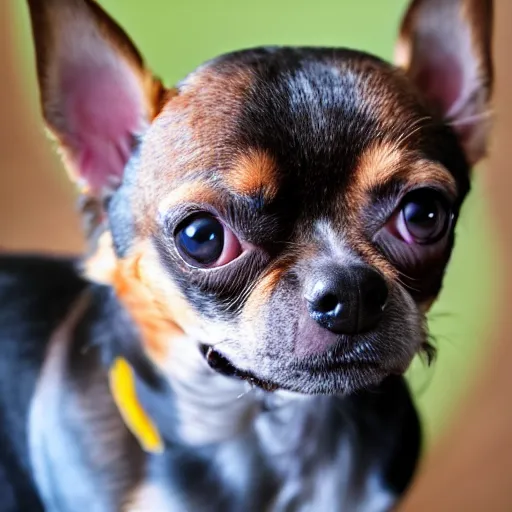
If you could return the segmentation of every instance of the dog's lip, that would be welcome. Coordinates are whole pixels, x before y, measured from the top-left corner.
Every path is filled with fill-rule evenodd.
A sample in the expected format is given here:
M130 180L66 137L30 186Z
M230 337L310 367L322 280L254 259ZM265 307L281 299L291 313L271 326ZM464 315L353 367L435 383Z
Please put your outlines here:
M207 363L211 369L224 376L235 378L248 382L252 385L268 392L273 392L279 390L302 391L291 384L278 383L258 377L253 373L249 371L239 369L225 356L211 345L205 344L201 344L200 349ZM366 361L351 362L338 360L327 363L324 361L321 365L310 364L302 364L294 365L294 370L301 373L306 372L313 378L321 374L330 373L335 373L341 371L360 371L381 373L382 369L380 365L375 363Z
M210 367L215 371L225 376L238 378L245 381L266 391L271 392L275 391L281 387L277 384L270 381L258 378L251 372L241 370L236 367L223 355L217 350L211 346L203 344L200 347L202 353Z

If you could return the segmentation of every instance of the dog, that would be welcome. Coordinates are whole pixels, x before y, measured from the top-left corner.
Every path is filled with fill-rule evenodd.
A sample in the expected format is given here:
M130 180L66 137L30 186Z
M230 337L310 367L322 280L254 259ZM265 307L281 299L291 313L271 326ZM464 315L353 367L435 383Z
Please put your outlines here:
M405 14L393 64L359 51L329 48L264 47L234 52L204 63L174 88L167 88L148 69L128 36L94 0L29 0L43 116L80 194L89 250L78 258L5 253L0 259L0 414L0 502L2 511L331 511L381 511L395 508L414 477L421 451L421 426L403 374L417 354L432 356L425 316L440 291L454 241L454 228L470 186L471 168L486 155L493 71L491 57L492 3L484 0L413 0Z

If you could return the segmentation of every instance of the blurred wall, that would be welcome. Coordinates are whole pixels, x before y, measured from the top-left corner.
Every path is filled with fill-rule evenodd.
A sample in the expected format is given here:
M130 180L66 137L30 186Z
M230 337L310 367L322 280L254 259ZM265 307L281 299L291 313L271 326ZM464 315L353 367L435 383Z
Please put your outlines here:
M227 0L147 0L142 8L141 0L101 0L102 4L120 21L138 44L154 70L170 85L204 60L229 50L263 44L289 44L347 46L366 50L390 59L400 17L407 2L403 0L293 0L261 0L254 2ZM5 63L0 98L0 246L19 250L78 251L82 244L78 222L74 213L73 191L42 129L39 111L28 19L24 1L4 0L0 2L0 35L2 59ZM458 229L457 245L441 299L431 314L431 328L439 349L439 359L431 370L417 362L409 375L429 434L437 434L449 423L469 380L478 374L487 336L492 329L492 315L500 268L495 260L494 239L478 168L475 188L465 207Z

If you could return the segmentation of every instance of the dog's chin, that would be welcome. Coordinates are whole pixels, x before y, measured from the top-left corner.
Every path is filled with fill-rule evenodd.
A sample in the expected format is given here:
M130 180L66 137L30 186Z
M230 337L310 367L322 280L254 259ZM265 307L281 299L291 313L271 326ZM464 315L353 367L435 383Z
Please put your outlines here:
M310 363L294 364L285 369L281 367L270 377L256 371L236 367L227 357L211 346L201 344L201 351L211 369L224 376L243 380L267 392L273 392L279 390L284 390L307 395L346 395L362 389L367 389L377 385L387 377L393 374L403 374L408 367L408 363L389 365L365 361L355 361L348 363L344 361L332 361L328 364Z

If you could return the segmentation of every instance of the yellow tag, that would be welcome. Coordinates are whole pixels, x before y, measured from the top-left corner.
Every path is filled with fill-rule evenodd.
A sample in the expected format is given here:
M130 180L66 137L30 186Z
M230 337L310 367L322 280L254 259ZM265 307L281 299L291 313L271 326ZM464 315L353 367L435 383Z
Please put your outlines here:
M144 410L138 400L136 393L133 370L127 361L123 358L117 358L111 367L109 373L110 388L115 402L126 425L138 440L141 446L146 452L157 453L162 453L164 449L163 443L157 428L153 422Z

